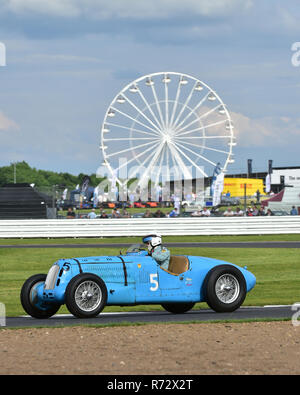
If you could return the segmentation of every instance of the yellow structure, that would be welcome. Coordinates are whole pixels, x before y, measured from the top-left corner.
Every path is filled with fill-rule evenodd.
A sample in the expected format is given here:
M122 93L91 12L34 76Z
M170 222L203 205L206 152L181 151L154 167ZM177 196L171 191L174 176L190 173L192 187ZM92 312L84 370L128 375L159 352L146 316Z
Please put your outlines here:
M224 184L223 193L224 195L229 192L231 197L240 197L244 196L244 186L246 183L246 195L248 196L252 196L256 194L257 190L259 190L261 195L265 195L264 188L263 180L261 179L243 178L226 178L225 176L224 180Z

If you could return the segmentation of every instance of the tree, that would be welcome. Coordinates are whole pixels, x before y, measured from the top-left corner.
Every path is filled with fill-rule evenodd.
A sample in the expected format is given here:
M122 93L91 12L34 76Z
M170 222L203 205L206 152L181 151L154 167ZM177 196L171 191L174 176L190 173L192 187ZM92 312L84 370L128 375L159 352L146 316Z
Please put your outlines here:
M45 170L40 170L35 168L31 168L27 162L24 161L15 163L16 169L16 183L34 183L36 187L47 187L51 188L56 185L62 188L69 188L70 190L74 189L78 184L81 185L84 178L87 175L82 173L76 176L66 172L57 173L57 172ZM14 182L14 163L12 163L8 166L0 167L0 187L6 184ZM96 173L90 176L91 180L90 185L96 187L103 179L96 178Z

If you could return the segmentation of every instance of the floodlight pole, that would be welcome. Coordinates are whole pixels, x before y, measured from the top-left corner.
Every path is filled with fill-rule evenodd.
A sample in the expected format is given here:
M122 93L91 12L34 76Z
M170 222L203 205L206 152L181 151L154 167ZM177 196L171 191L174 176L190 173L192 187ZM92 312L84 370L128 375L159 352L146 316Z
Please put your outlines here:
M246 217L246 205L247 207L246 202L246 197L247 185L248 184L244 183L244 214Z

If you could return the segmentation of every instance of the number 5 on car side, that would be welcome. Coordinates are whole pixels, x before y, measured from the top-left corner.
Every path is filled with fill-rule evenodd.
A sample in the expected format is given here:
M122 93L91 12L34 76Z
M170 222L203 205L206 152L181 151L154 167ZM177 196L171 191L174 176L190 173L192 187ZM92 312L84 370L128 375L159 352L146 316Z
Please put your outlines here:
M158 279L157 281L158 274L156 273L152 273L154 274L150 274L150 282L152 285L150 288L151 291L157 291L159 286Z

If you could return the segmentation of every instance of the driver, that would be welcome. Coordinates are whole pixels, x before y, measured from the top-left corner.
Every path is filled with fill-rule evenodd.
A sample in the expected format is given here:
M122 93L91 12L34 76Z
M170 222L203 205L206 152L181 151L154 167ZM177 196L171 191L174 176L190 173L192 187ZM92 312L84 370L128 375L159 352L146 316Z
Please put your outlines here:
M164 269L168 270L169 263L170 259L170 251L166 248L161 245L162 241L161 236L158 234L152 234L142 238L143 243L147 244L148 248L148 252L150 256L155 259L158 264Z

